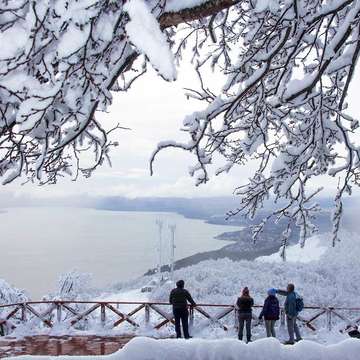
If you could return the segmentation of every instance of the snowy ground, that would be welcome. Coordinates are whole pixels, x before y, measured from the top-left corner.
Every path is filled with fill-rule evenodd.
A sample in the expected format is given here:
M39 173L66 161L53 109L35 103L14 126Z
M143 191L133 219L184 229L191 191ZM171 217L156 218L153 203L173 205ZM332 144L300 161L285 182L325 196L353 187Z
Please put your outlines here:
M294 262L307 263L318 260L325 254L328 249L329 244L326 244L326 240L328 239L328 235L317 235L319 236L314 236L309 240L307 245L303 248L301 248L300 244L289 246L286 252L286 260L292 263ZM280 252L270 255L257 258L258 261L270 262L281 262L284 260L280 257Z
M145 302L149 300L149 293L141 291L141 287L136 289L128 290L129 291L124 291L112 294L108 294L100 296L97 300L105 301L109 301L130 302L134 301L135 302Z
M92 356L91 359L95 360L100 360L105 358L113 360L158 360L162 359L181 360L217 360L221 359L232 360L269 360L355 360L360 352L360 341L350 339L336 345L326 346L307 341L300 342L294 346L285 346L275 339L267 339L259 340L247 345L244 343L233 339L217 340L192 340L188 341L182 340L157 340L146 338L135 338L121 350L114 354L107 356ZM27 359L33 360L37 358L42 360L55 359L54 357L19 356L21 357L9 358L18 360ZM83 360L84 357L74 356L70 359L77 360ZM65 359L69 359L68 356L55 357L57 360Z

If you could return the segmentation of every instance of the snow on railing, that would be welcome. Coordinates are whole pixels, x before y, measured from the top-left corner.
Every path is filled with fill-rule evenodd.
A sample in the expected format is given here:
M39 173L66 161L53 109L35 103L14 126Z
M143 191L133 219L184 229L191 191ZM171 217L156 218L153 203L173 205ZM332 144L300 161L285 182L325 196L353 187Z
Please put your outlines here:
M0 305L0 335L11 334L16 328L27 327L33 332L40 333L46 329L61 327L62 331L69 329L78 330L95 330L99 329L110 330L123 326L126 333L137 332L162 329L165 325L175 324L169 303L159 302L119 302L97 301L34 301L12 304ZM340 331L344 331L351 326L356 326L360 321L360 317L353 319L348 318L355 313L360 314L360 308L330 307L306 306L298 318L302 324L313 331L325 325L330 332L335 324ZM189 306L190 314L190 326L195 326L196 320L196 327L205 327L211 325L216 325L227 331L230 327L237 328L237 311L235 305L221 304L198 304L194 307ZM261 306L254 306L253 319L253 327L260 324L257 313ZM285 313L282 307L280 319L281 326L285 324Z

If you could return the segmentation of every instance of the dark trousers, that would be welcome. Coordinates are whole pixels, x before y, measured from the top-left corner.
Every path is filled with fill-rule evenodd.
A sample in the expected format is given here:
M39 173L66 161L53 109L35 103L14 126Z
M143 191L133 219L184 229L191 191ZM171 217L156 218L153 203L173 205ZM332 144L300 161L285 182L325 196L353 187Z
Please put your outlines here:
M181 321L183 329L184 338L189 338L188 323L189 312L188 312L187 308L181 308L175 309L174 307L173 312L175 320L175 326L176 334L177 338L181 338L181 330L180 321Z
M251 328L252 314L250 313L239 313L239 332L238 336L239 340L243 340L244 324L246 327L246 331L247 341L251 341Z
M287 324L289 336L289 340L290 342L294 342L294 335L296 336L296 340L300 340L301 339L301 335L297 324L297 317L295 316L293 317L287 316Z

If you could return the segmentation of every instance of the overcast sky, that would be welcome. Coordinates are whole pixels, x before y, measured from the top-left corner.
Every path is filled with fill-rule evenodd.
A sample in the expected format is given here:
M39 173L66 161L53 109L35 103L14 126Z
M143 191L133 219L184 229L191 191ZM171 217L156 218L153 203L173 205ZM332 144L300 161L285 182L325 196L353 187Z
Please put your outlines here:
M150 178L149 169L149 158L158 143L164 140L187 140L186 134L180 130L184 116L195 110L201 110L205 104L191 100L187 100L184 93L183 87L197 87L197 77L190 65L179 69L178 80L172 83L166 82L150 68L147 74L135 82L132 87L127 93L115 94L112 106L107 114L97 114L98 118L107 128L118 122L123 126L131 128L130 132L124 130L117 132L116 137L119 142L120 146L112 150L112 169L106 164L101 168L89 179L80 178L77 182L72 182L69 178L60 180L58 184L41 187L29 184L22 186L18 182L2 188L3 195L8 192L35 197L52 197L77 195L81 194L137 197L150 196L180 196L185 197L208 196L227 196L232 194L235 187L240 184L245 182L254 168L250 166L235 169L229 174L213 177L209 183L198 187L194 187L194 180L188 174L188 168L195 161L192 156L179 150L171 150L161 153L155 165L155 175ZM358 117L358 88L360 84L360 79L358 75L352 85L349 99L351 116ZM322 185L326 184L329 188L334 189L336 182L323 178L316 182ZM220 83L221 79L217 78L213 84Z

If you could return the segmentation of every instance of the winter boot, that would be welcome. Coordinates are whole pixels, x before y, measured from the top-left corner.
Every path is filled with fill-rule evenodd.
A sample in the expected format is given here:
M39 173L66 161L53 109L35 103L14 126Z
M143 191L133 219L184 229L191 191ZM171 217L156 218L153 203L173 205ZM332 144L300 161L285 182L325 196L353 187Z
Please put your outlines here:
M289 340L287 341L286 341L282 344L287 345L294 345L294 341Z

